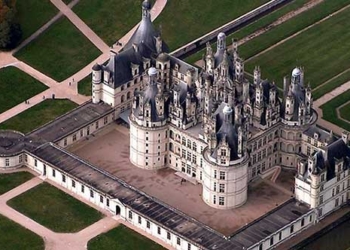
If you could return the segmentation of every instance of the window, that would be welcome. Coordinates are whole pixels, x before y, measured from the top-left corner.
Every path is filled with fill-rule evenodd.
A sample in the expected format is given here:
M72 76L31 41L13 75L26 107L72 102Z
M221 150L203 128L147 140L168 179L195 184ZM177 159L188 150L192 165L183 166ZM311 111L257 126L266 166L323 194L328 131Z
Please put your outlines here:
M177 238L177 245L180 245L181 244L181 240L178 236Z
M109 208L109 199L107 197L106 202L106 204Z
M323 202L323 195L321 195L320 198L320 204L324 203Z
M221 149L221 156L227 156L227 152L226 149Z
M76 181L72 180L72 187L75 188L76 187L75 182Z
M94 198L94 194L93 190L90 189L90 197L93 198Z
M146 223L147 228L150 229L150 221L147 220Z
M75 135L74 133L73 138L73 139L71 140L76 141L77 137L76 133Z
M216 204L216 195L214 195L213 198L213 204Z
M193 150L196 151L197 151L197 146L195 142L193 142L192 145Z
M192 244L188 243L188 248L186 249L191 250L191 245Z
M100 195L100 203L103 203L104 201L104 199L102 195Z
M335 201L335 206L336 208L339 204L339 199L338 197Z
M56 173L55 174L55 169L52 169L52 176L55 177Z
M62 182L64 182L65 184L66 180L66 176L62 174Z
M293 233L294 231L294 225L291 225L290 229L290 233Z
M67 138L65 138L64 141L64 146L67 146Z
M186 150L184 149L182 149L182 157L185 158L186 158Z
M85 189L84 185L82 185L81 188L81 192L84 193Z
M161 229L158 225L157 230L157 232L160 236L161 232Z
M303 227L305 223L305 219L303 218L302 217L301 223L301 227Z
M190 148L191 148L191 142L188 138L187 143L187 147Z
M5 162L5 166L9 166L9 159L6 159Z
M216 186L217 187L216 182L215 181L214 184L213 189L215 193L217 190Z
M224 197L219 197L219 205L224 205Z
M187 160L191 161L192 156L190 151L187 151Z
M141 216L138 216L138 223L141 224L142 223L142 219Z
M35 159L34 164L36 168L37 166L37 159ZM9 159L6 159L6 161L9 161Z
M19 155L19 163L22 163L23 159L22 160L23 155Z
M214 178L217 178L217 170L214 170Z
M221 171L220 172L220 180L225 180L225 172Z
M270 239L270 245L271 247L274 243L274 240L272 236Z
M128 217L130 218L128 219L132 219L133 218L132 213L132 211L129 211Z
M83 134L83 130L80 130L80 137L83 137L84 133Z
M171 240L171 236L170 232L167 232L167 239L170 240Z
M182 145L186 146L186 138L184 137L182 137Z
M95 124L95 128L98 129L99 128L99 124L98 120Z
M279 241L282 240L282 232L279 232Z
M309 218L309 222L313 221L312 220L312 215L310 215Z
M225 184L220 184L219 187L219 191L220 193L224 193L225 191Z
M26 154L24 155L25 157L25 162L29 161L28 160L28 158Z

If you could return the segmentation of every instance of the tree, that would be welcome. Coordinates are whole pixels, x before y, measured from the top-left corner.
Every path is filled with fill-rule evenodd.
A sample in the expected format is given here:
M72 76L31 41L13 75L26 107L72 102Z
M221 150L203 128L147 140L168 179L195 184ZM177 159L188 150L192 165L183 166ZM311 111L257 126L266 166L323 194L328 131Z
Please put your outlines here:
M11 49L15 47L21 39L22 33L20 26L17 22L16 19L16 0L0 0L0 49Z

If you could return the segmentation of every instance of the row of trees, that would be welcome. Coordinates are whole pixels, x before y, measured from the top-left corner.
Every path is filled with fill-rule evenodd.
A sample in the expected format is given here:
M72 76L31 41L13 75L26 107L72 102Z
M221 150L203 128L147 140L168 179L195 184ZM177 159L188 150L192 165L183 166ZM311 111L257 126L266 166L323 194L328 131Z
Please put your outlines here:
M14 48L17 45L21 38L22 34L21 28L16 18L16 0L0 0L0 49L6 50Z

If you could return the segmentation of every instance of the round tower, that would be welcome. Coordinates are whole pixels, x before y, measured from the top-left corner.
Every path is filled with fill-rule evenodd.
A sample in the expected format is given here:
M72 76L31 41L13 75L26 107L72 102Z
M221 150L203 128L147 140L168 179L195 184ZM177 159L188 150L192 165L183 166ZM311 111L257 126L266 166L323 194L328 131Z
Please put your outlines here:
M101 101L102 91L102 69L101 65L100 65L96 63L92 68L92 102L95 103L95 104L100 102Z

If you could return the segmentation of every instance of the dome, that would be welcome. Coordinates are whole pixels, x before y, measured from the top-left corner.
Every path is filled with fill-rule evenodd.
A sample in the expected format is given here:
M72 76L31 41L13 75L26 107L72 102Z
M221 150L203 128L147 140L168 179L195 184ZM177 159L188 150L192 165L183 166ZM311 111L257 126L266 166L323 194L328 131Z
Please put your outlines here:
M101 64L100 66L97 62L92 68L92 70L97 71L101 70Z
M158 56L157 60L162 61L160 62L165 62L169 60L169 58L167 54L166 53L162 53Z
M143 0L142 6L143 8L151 10L149 9L151 9L151 5L149 1L150 0L145 0L144 2Z
M295 77L299 76L301 73L300 69L296 67L297 68L294 68L292 72L292 76Z
M158 74L157 73L157 72L156 68L152 67L148 70L148 75L151 76Z
M222 39L226 38L226 37L225 33L221 32L220 32L217 37L218 39Z
M232 109L231 107L227 105L227 107L226 105L223 109L223 113L226 114L231 114L233 110Z

